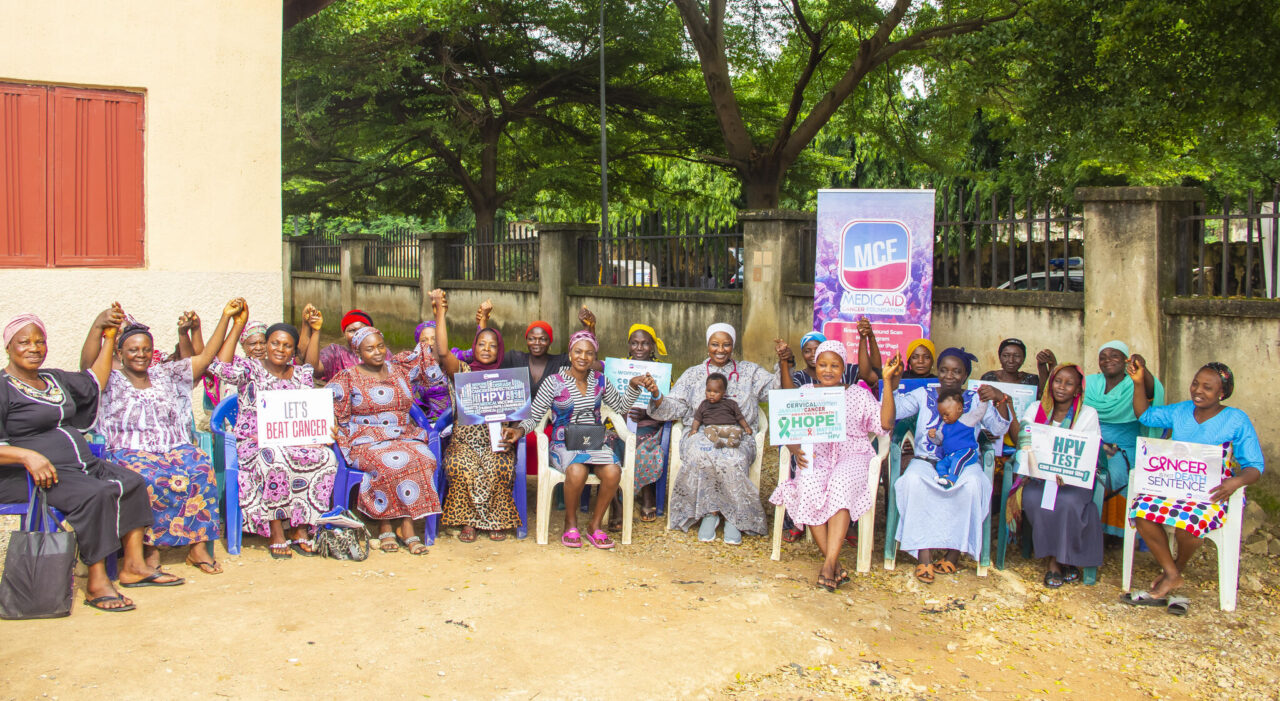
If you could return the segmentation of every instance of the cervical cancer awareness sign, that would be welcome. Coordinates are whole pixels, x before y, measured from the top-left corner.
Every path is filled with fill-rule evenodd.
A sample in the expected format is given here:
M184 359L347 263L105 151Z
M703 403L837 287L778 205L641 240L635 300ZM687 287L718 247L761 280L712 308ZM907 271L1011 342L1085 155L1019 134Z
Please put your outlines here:
M1222 483L1224 458L1222 446L1140 437L1137 444L1136 477L1132 490L1137 493L1169 498L1206 502L1210 501L1209 494Z
M859 340L856 324L864 315L872 323L883 358L904 350L912 340L929 336L933 269L934 192L930 190L820 190L818 196L814 326L829 339L844 341L851 357L856 357Z

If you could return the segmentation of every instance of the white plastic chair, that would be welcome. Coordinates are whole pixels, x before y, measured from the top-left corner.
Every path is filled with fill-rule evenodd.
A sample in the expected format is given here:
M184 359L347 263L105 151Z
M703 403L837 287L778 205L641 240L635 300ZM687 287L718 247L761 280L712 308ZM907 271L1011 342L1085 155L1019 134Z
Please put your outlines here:
M1224 611L1236 611L1240 555L1242 536L1244 500L1244 488L1239 488L1228 500L1226 521L1221 527L1206 534L1203 539L1214 542L1217 555L1220 609ZM1130 592L1136 539L1136 530L1126 516L1124 531L1122 585L1123 592ZM1176 538L1170 532L1169 543L1171 554L1176 550ZM1130 472L1129 485L1135 484L1137 474L1135 470Z
M672 495L677 476L682 464L679 448L684 429L683 422L675 421L672 426L669 463L667 477L668 492L667 499L667 528L672 529ZM763 454L769 425L767 415L764 410L760 410L758 420L758 428L752 435L756 444L756 457L749 469L749 478L759 491Z
M856 570L861 573L870 572L875 520L876 501L874 496L867 510L857 518L858 536ZM881 467L888 454L890 440L888 436L875 436L877 451L869 462L867 484L877 493ZM780 560L782 539L785 518L785 506L775 505L774 517L771 560ZM779 484L784 480L785 471L789 468L789 450L783 445L779 450ZM811 540L808 527L806 529L807 539Z
M554 487L566 481L564 473L549 467L549 441L543 430L549 418L549 413L539 423L535 430L538 444L536 540L539 545L548 544ZM602 418L611 420L615 430L625 443L624 458L619 486L623 499L623 527L621 543L625 545L631 544L635 490L634 485L634 473L636 442L635 434L628 429L625 420L607 406L601 405ZM589 473L586 482L587 486L600 484L599 477ZM578 508L577 504L566 503L566 508ZM608 509L604 517L608 519Z

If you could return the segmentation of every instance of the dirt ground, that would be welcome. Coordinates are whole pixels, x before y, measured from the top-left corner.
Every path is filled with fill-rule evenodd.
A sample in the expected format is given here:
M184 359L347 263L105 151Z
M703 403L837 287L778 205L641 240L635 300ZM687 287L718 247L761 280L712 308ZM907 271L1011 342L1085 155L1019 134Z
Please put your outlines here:
M225 574L205 576L171 553L168 568L189 579L185 587L130 590L139 610L125 614L99 613L78 604L69 619L0 622L0 699L310 698L562 699L629 698L1081 698L1276 699L1280 629L1275 613L1280 572L1275 556L1246 553L1238 611L1219 612L1212 546L1206 546L1193 563L1185 593L1192 598L1190 615L1180 619L1160 609L1135 609L1119 604L1120 552L1110 550L1098 586L1069 585L1053 592L1040 585L1041 567L1011 554L1011 568L978 578L972 564L928 587L911 578L911 559L901 554L896 571L884 571L881 558L834 594L813 587L819 561L811 544L785 546L781 563L769 560L767 539L750 537L742 547L699 544L695 534L664 531L661 524L636 524L634 544L609 552L558 546L561 514L555 514L548 547L528 540L464 544L445 534L425 557L376 553L361 564L318 559L270 560L262 539L250 537L238 558L219 550ZM1139 555L1135 582L1145 586L1157 573L1149 555Z

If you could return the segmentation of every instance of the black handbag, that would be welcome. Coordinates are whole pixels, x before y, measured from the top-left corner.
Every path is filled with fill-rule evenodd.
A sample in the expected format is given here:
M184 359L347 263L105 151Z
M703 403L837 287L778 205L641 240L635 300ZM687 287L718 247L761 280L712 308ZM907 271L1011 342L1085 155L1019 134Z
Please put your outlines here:
M44 488L34 488L28 504L27 521L29 527L43 520L53 526L53 532L19 530L11 533L3 575L0 579L0 618L13 620L64 617L70 615L75 589L73 573L77 554L77 542L74 534L63 530L50 513Z
M565 427L565 448L570 451L591 451L601 449L604 445L607 431L603 425L585 424L570 424Z

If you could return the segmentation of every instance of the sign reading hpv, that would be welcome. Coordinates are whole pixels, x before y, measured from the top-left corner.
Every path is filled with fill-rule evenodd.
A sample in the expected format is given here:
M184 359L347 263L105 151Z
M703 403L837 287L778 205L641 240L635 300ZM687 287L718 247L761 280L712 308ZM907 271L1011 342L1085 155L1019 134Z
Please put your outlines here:
M1019 461L1019 472L1035 478L1050 480L1060 476L1066 486L1093 488L1101 439L1100 435L1083 433L1044 424L1024 423L1031 436L1031 459Z
M264 390L257 394L257 420L258 442L261 447L301 446L332 443L331 430L335 424L332 391L328 389Z
M891 357L917 338L928 337L931 321L931 296L933 272L934 190L820 190L818 194L817 235L815 270L814 328L821 330L828 339L844 341L851 357L855 357L859 340L855 325L861 317L870 319L883 357Z
M796 389L769 390L770 441L772 445L814 444L842 441L846 439L845 392L844 387L819 387L810 385Z
M528 368L508 368L494 370L457 373L454 378L458 403L457 421L459 425L473 425L523 420L528 418L532 399Z
M1129 492L1169 498L1206 502L1211 500L1209 495L1223 481L1223 449L1221 445L1193 443L1153 438L1139 437L1136 450L1135 471L1136 477Z

